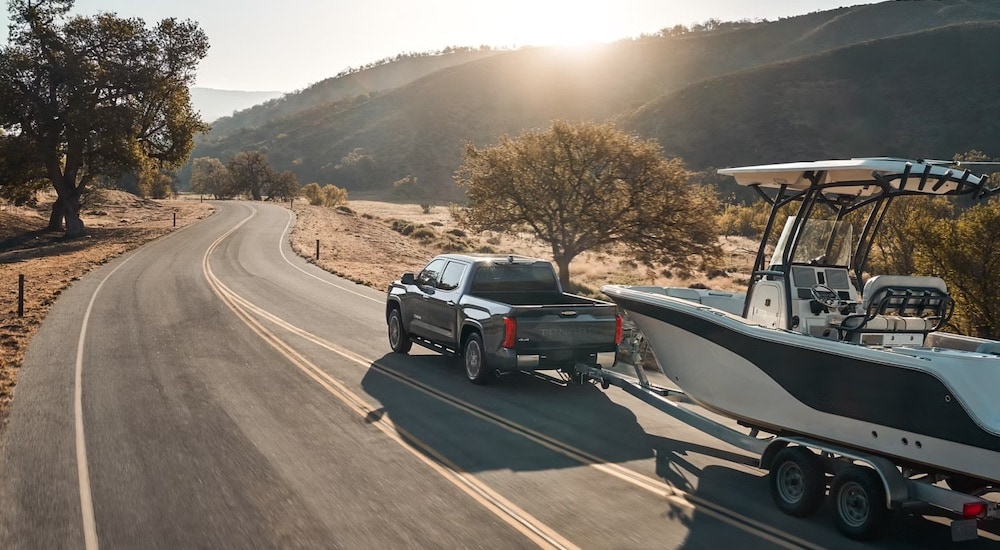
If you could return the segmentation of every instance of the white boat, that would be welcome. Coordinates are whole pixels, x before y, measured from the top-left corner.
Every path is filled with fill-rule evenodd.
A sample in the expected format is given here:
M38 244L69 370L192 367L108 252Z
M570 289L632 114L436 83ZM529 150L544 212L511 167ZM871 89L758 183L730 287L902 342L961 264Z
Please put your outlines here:
M626 311L648 340L665 375L693 400L744 425L784 437L802 437L888 458L905 472L927 474L965 492L981 494L1000 483L1000 343L937 332L952 313L952 303L943 279L924 276L875 276L859 287L873 239L891 202L919 195L989 195L985 178L936 162L881 158L865 158L743 167L719 170L756 191L773 206L745 295L705 290L609 285L601 290ZM797 202L799 210L779 228L777 222L783 207ZM856 239L847 220L864 213L865 223ZM773 253L767 254L771 233L783 229Z

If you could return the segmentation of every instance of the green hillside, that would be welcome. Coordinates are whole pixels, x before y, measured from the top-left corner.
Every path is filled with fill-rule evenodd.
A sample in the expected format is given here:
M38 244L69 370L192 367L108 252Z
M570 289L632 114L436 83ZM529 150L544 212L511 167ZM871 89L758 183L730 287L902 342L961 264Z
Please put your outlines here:
M408 80L395 74L397 61L379 67L383 80L362 90L349 74L322 83L351 93L324 95L308 90L285 97L285 107L263 106L266 116L238 112L229 125L220 124L197 146L194 155L226 159L242 149L264 149L275 168L294 171L302 182L333 183L354 192L387 192L395 179L415 175L427 198L452 200L461 196L450 182L465 143L490 144L501 134L547 125L553 118L619 121L624 126L660 140L670 153L681 155L692 168L816 156L879 155L921 149L948 157L953 152L935 149L963 141L944 137L962 133L961 128L935 127L944 112L931 106L957 93L947 80L964 76L981 62L1000 45L992 26L942 27L971 22L1000 21L1000 2L956 1L888 2L823 12L767 23L725 26L721 30L622 41L584 51L538 48L496 53L438 69L396 87L388 84ZM912 107L921 105L931 126L902 136L885 136L886 121L910 120ZM976 117L977 104L963 99L947 105L948 117ZM987 123L979 136L965 135L976 148L989 150ZM791 156L764 159L763 154Z

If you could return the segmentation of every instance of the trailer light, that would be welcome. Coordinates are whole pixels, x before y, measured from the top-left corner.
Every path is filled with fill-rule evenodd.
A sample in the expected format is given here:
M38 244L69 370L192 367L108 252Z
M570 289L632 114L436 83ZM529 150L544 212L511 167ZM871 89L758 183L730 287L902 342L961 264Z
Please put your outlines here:
M615 345L620 345L623 335L623 321L622 317L619 313L616 317Z
M515 348L517 327L516 319L509 317L504 317L505 336L502 345L505 348L510 349Z
M983 516L986 512L986 504L982 502L968 502L963 504L962 514L964 518L974 518Z

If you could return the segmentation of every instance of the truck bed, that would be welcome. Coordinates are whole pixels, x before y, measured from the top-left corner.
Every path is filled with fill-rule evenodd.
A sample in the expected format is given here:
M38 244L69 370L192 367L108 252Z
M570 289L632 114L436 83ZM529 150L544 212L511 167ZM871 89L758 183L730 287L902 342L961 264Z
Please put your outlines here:
M519 292L497 291L469 293L469 295L484 299L516 306L535 305L594 305L595 301L585 297L557 292Z

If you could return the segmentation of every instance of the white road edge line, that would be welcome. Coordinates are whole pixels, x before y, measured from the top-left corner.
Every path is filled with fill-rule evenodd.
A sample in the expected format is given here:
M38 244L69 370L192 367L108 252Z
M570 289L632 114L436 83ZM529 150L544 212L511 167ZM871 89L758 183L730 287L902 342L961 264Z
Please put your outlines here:
M83 355L90 315L97 297L107 280L132 259L134 255L127 258L105 276L94 291L84 315L78 340L75 363L74 406L75 437L80 499L85 548L89 550L95 550L99 549L87 457L83 419L82 398L82 385Z
M286 235L289 229L292 225L294 221L293 213L289 210L289 219L284 230L281 235L278 242L278 250L283 259L291 266L297 270L319 281L344 291L377 303L381 303L381 300L360 293L343 286L334 283L308 272L291 262L285 254L282 245L286 240ZM291 247L290 241L288 242Z

